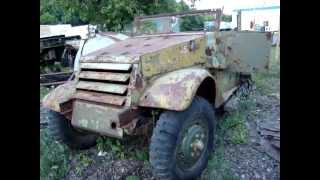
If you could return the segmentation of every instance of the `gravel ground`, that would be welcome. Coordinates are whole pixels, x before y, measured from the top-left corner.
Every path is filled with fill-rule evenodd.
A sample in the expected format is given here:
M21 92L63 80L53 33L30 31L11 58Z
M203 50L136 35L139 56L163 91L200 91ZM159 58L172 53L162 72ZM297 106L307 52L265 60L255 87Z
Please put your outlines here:
M278 99L265 98L264 96L255 96L255 102L256 106L251 111L248 115L246 123L247 127L249 130L249 140L247 144L237 144L237 145L230 143L227 141L224 142L225 156L225 161L227 161L230 167L231 172L234 177L238 177L239 179L262 180L276 180L280 179L280 152L274 148L270 146L267 140L259 135L257 125L262 122L269 121L277 121L280 116L280 100ZM253 118L252 114L256 114Z

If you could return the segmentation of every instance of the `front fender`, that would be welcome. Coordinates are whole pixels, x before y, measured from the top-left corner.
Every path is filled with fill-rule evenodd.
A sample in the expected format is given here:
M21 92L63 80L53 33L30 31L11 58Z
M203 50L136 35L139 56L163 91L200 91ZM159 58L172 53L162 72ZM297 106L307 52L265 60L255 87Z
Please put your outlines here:
M75 92L75 81L69 81L59 86L53 90L47 95L44 97L42 103L43 107L50 109L57 112L60 112L60 104L67 101L71 99Z
M139 100L139 106L165 109L178 111L182 111L186 109L191 103L199 87L204 79L208 77L214 79L210 73L206 70L201 68L187 68L180 70L174 71L161 76L150 83L142 95Z

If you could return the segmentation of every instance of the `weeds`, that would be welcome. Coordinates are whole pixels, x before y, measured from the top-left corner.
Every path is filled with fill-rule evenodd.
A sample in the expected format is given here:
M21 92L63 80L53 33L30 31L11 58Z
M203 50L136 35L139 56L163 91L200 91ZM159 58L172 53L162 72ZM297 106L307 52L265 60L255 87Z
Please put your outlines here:
M93 159L92 159L86 154L82 152L83 153L78 154L77 159L79 160L76 162L79 162L79 164L80 165L76 166L75 170L76 174L81 175L82 175L83 169L84 169L91 165L94 161Z
M124 179L127 180L139 180L141 179L137 176L128 176Z
M255 73L253 77L254 82L257 89L261 94L266 94L271 93L272 90L269 84L268 83L268 79L270 75L269 73L265 72L258 72L260 73Z
M135 150L135 157L137 160L144 161L148 161L149 157L148 152L143 150Z
M218 148L216 150L209 158L207 169L208 170L206 175L204 175L202 179L206 179L225 180L236 180L239 178L234 177L230 171L230 168L227 162L224 158L224 148L223 144L220 144Z
M60 179L65 176L65 175L68 171L70 167L69 162L69 155L67 147L57 142L56 142L51 138L46 130L42 130L41 132L40 130L40 178L41 180L50 179Z
M246 126L245 121L245 113L239 112L241 111L237 111L229 115L219 123L219 129L220 131L219 136L228 138L233 144L243 144L247 143L248 139L249 132Z
M268 94L272 92L272 84L271 86L269 82L273 79L276 78L280 78L280 62L276 59L275 55L275 51L276 51L275 47L272 47L271 51L270 66L268 71L254 73L253 78L254 81L258 91L263 94Z
M97 141L97 147L98 151L105 152L111 151L111 152L115 154L117 158L122 159L131 159L131 158L142 161L148 161L149 156L148 155L148 151L143 149L135 149L131 152L126 146L123 141L120 141L116 139L105 137L99 137Z
M97 147L98 151L100 151L105 152L110 151L116 155L118 157L116 158L125 159L125 154L124 152L125 148L123 144L117 139L105 137L99 137L97 141Z

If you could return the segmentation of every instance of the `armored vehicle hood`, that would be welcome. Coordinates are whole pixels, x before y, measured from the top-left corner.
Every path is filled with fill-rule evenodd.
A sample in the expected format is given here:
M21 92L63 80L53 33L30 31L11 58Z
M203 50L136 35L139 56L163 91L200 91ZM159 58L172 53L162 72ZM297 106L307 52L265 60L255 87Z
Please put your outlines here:
M177 33L156 35L152 35L140 36L132 37L114 44L112 45L94 52L86 55L81 58L80 63L99 63L103 62L110 63L127 63L131 64L139 62L141 56L148 54L179 44L186 42L203 37L206 35L202 32L196 32L191 33Z

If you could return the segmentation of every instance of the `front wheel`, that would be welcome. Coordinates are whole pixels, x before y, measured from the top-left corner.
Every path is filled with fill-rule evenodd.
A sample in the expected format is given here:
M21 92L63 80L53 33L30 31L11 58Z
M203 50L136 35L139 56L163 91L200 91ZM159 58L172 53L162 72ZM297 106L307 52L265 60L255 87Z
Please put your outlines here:
M202 172L207 166L209 156L213 149L213 144L215 120L215 115L212 106L204 99L200 97L195 97L192 103L188 109L181 112L167 111L162 113L153 132L150 145L150 162L153 168L153 173L157 179L193 179L200 176Z
M83 132L72 127L70 120L67 119L62 115L57 112L50 110L48 110L48 118L49 120L48 125L49 131L51 135L55 140L60 141L64 143L70 147L72 149L86 149L91 147L95 145L96 141L99 136L98 135L89 133Z

